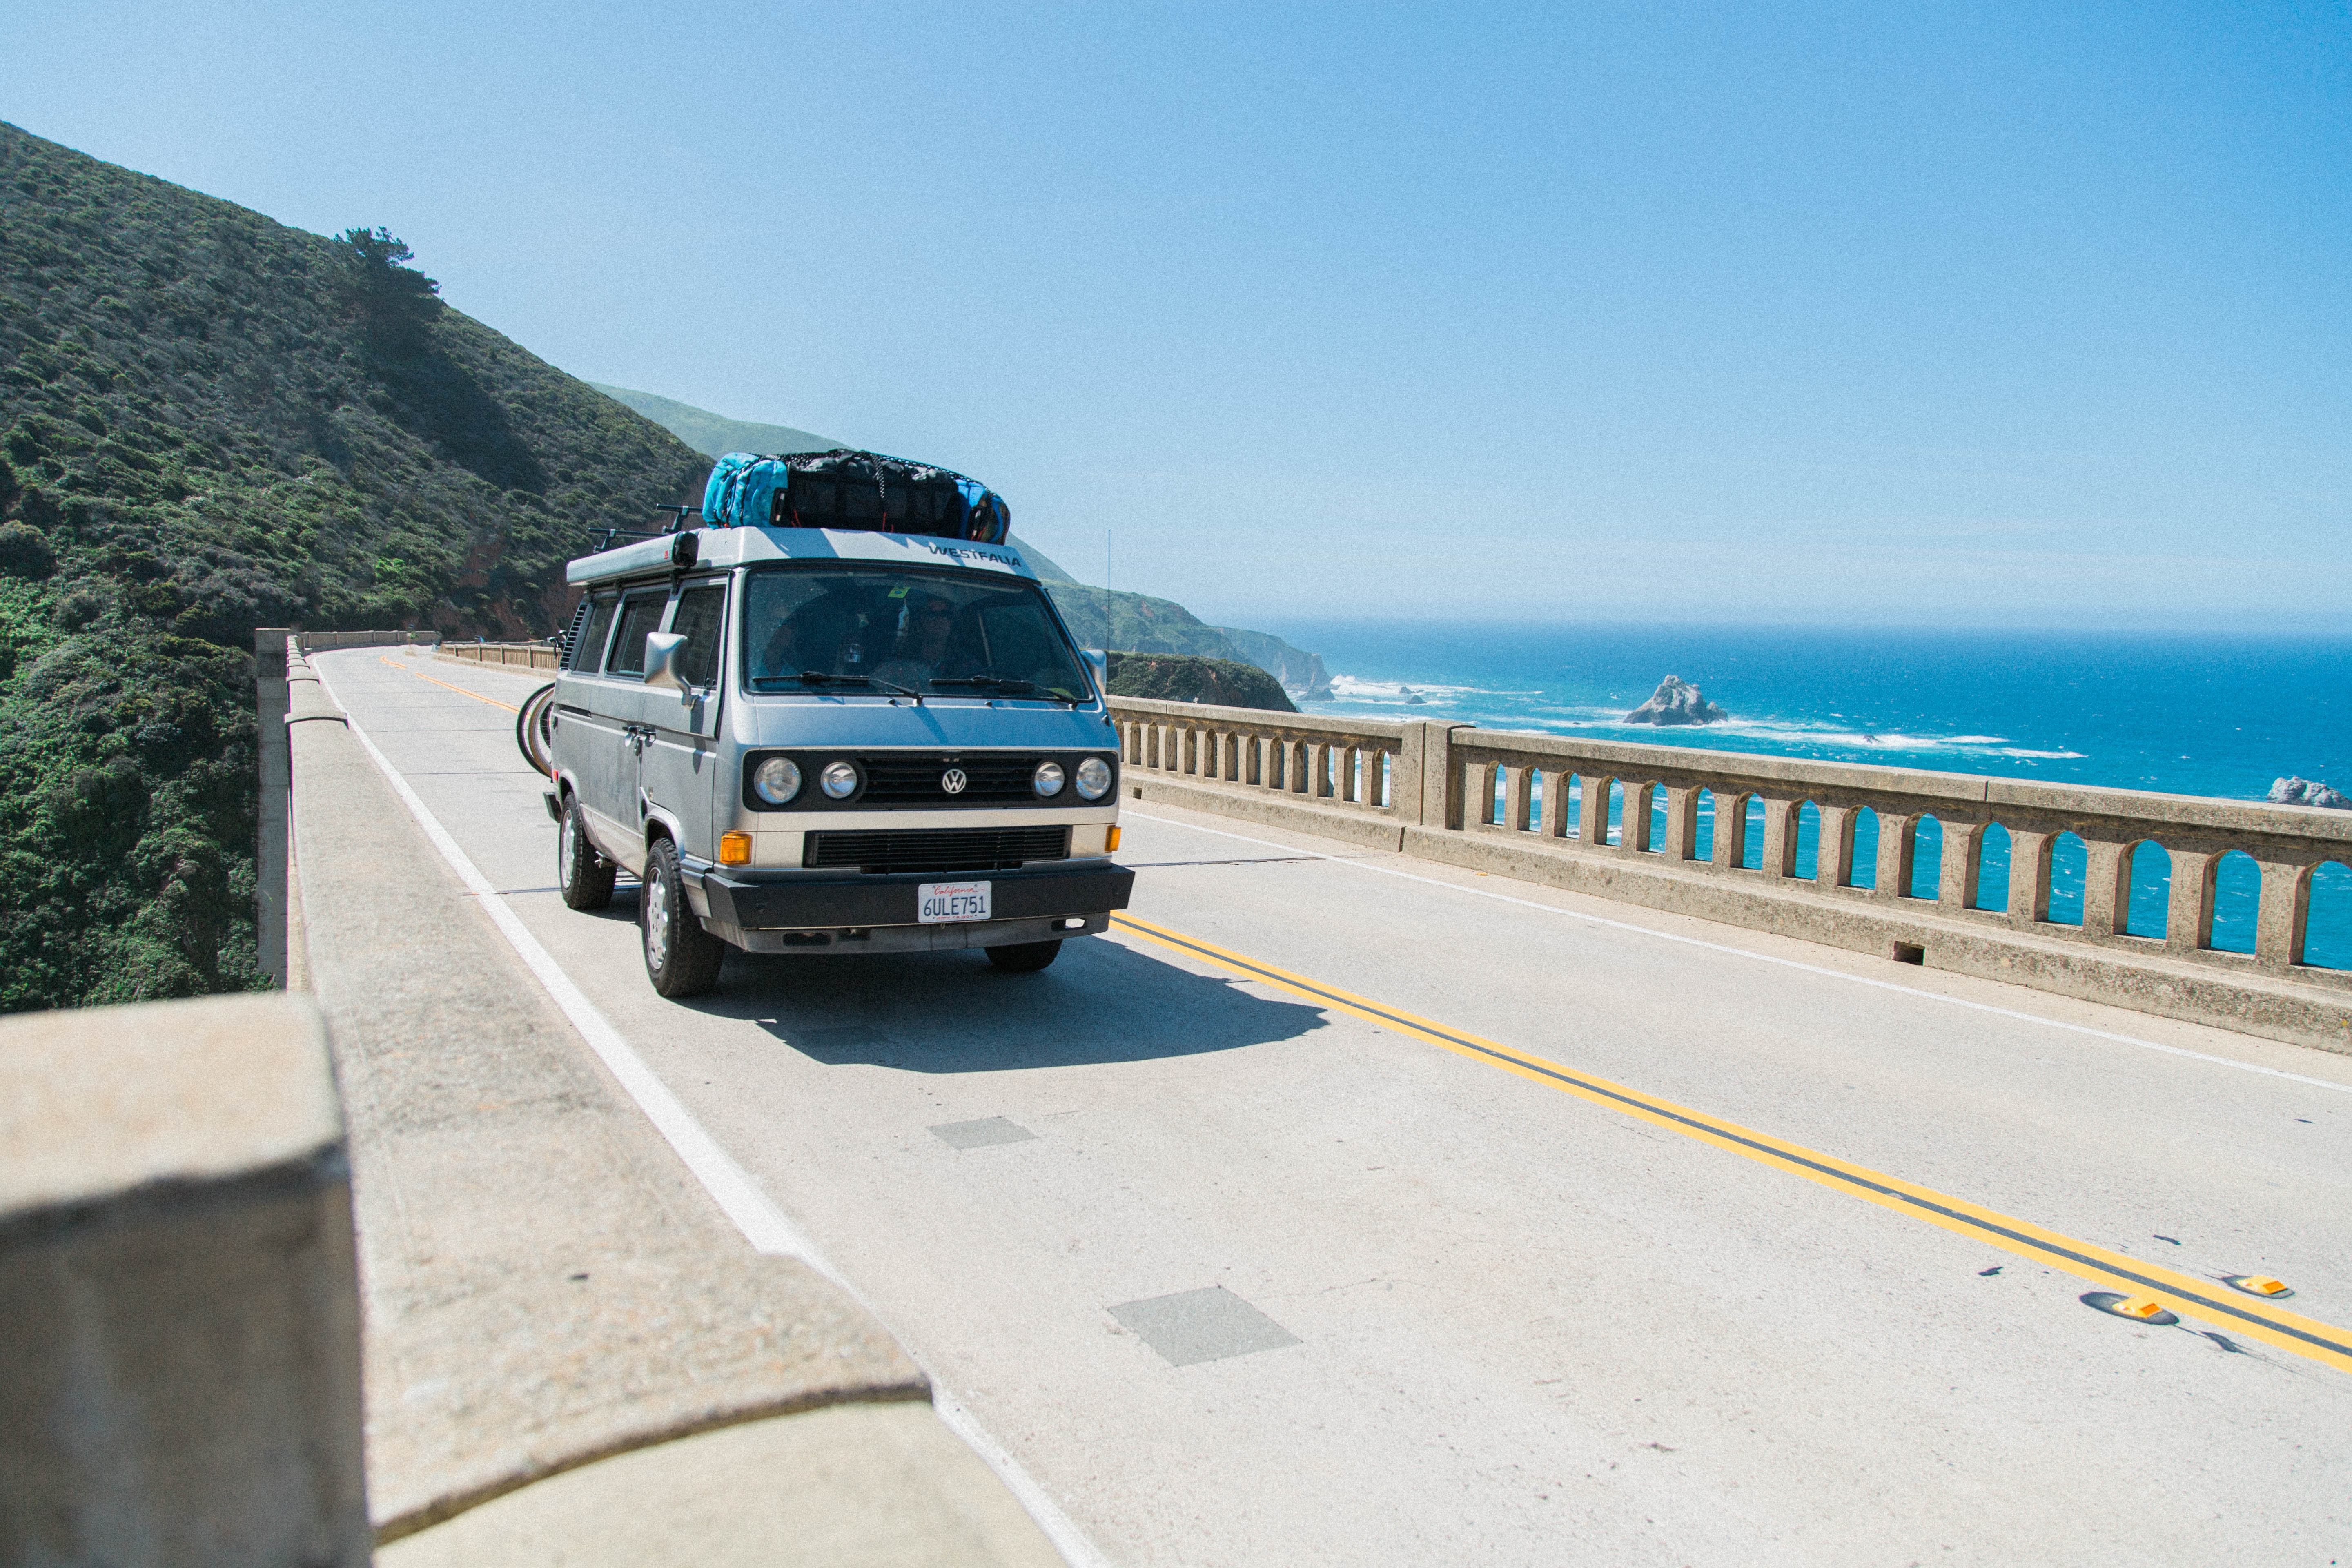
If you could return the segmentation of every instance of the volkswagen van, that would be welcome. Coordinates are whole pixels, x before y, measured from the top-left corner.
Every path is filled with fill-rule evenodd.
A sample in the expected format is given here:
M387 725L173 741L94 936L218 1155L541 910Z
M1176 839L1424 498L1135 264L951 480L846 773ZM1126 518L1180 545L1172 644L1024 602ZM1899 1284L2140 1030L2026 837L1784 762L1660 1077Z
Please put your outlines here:
M620 870L638 878L644 961L657 993L681 998L712 987L726 951L822 955L982 950L998 970L1033 973L1053 962L1064 940L1100 932L1129 899L1134 874L1118 865L1119 752L1094 662L1078 650L1035 575L1012 544L860 530L754 525L685 528L572 561L567 575L586 592L543 718L562 898L575 910L607 906Z

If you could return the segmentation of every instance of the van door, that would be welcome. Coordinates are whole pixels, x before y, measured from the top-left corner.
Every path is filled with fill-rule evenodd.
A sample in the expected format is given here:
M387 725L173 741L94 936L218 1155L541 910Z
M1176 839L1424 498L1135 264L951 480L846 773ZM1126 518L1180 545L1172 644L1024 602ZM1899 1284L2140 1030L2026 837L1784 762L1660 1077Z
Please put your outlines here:
M592 596L587 622L557 681L555 755L574 786L576 797L588 821L590 837L609 853L613 826L607 822L609 783L602 777L611 767L620 731L603 697L602 671L620 605L619 595L607 591Z
M602 848L635 874L642 869L644 815L639 806L637 755L643 745L645 692L641 685L647 636L660 627L670 600L667 587L631 593L621 601L615 630L600 680L594 689L583 750L583 803Z
M637 759L639 785L648 804L670 816L678 824L680 852L708 860L716 858L714 816L720 695L721 650L727 620L727 578L715 577L686 583L676 600L667 630L687 638L676 666L689 689L687 692L646 689L640 747Z

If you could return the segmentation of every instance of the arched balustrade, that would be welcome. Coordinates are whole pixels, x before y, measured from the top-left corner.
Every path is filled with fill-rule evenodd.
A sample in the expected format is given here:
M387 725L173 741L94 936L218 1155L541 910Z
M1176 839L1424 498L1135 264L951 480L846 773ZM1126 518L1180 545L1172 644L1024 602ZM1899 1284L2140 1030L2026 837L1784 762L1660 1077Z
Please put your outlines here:
M2352 965L2352 816L2065 786L1478 731L1427 721L1385 725L1117 699L1112 702L1127 768L1443 829L1492 832L1550 842L1562 853L1633 856L1832 897L1931 904L1937 915L2142 950L2158 942L2170 956L2330 973Z
M2150 940L2165 940L2168 933L2173 877L2172 856L2159 844L2151 839L2144 839L2132 846L2125 863L2124 921L2118 929L2125 934Z
M2290 895L2294 931L2304 931L2305 916L2310 917L2308 940L2298 937L2298 950L2291 962L2333 970L2352 970L2352 866L2330 859L2304 873L2295 892ZM2265 877L2266 915L2270 879Z
M2053 924L2084 926L2088 859L2087 846L2080 835L2071 831L2062 831L2050 839L2045 919Z
M1799 803L1794 820L1794 840L1791 875L1801 880L1820 882L1820 856L1822 819L1822 808L1810 798Z
M1872 807L1864 805L1852 810L1846 852L1847 863L1843 869L1843 885L1874 893L1876 889L1881 826L1878 813Z
M1923 814L1914 818L1910 826L1911 847L1910 875L1899 882L1904 897L1935 902L1940 896L1942 879L1941 854L1944 839L1942 819L1932 814Z
M1633 807L1639 828L1637 847L1643 853L1671 854L1669 837L1665 832L1672 802L1664 784L1643 784L1639 787Z
M1996 821L1980 830L1976 855L1974 896L1969 900L1968 907L1992 912L2008 913L2011 905L2013 836L2006 826Z
M1763 796L1752 795L1745 797L1741 815L1740 858L1738 863L1743 869L1762 870L1766 863L1765 830L1768 824L1767 804Z
M1714 791L1714 832L1712 839L1710 863L1719 868L1747 868L1750 857L1754 806L1759 797L1754 793L1735 788L1720 788Z
M2260 864L2243 851L2232 850L2222 855L2215 861L2209 946L2215 951L2251 954L2256 951L2262 876Z

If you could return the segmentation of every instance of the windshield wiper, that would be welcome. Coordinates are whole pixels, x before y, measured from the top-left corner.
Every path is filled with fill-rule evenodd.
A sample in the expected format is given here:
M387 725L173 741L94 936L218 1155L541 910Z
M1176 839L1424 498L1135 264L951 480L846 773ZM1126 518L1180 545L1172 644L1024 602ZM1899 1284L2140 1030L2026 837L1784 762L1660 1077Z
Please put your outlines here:
M947 686L965 686L987 689L992 691L1006 695L1042 694L1051 699L1075 704L1082 700L1062 688L1042 688L1035 682L1024 679L998 677L990 673L957 678L935 678L929 682L933 688Z
M922 700L919 692L871 675L835 674L813 670L803 670L793 676L780 676L770 679L796 680L805 685L817 684L862 684L877 687L895 694L911 698L919 705Z

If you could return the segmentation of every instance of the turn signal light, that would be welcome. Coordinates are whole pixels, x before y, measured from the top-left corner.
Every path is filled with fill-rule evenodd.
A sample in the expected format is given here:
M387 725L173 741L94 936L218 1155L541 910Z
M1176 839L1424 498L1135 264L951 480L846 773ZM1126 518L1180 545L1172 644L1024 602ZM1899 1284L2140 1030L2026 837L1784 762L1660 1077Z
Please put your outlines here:
M721 835L719 847L719 860L721 865L731 867L748 866L751 862L752 851L752 837L749 832L730 831Z
M1121 831L1119 826L1114 825L1108 828L1105 847L1106 853L1118 851L1120 844Z

